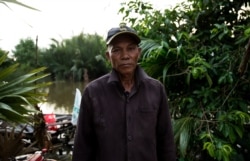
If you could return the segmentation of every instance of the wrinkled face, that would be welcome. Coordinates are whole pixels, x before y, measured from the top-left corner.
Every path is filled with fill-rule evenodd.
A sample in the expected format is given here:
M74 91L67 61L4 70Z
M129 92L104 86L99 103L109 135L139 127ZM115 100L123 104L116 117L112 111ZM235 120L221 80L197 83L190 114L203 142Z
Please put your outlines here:
M112 67L122 75L133 74L137 65L138 60L141 53L141 48L139 48L132 37L128 35L118 35L108 46L108 50L106 53L107 58L108 58L111 63Z

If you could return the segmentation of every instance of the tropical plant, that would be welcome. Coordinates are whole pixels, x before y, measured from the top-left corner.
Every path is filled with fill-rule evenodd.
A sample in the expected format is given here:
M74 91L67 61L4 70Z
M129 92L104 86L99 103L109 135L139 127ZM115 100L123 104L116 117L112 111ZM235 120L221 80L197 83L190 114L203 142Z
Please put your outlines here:
M5 131L1 131L0 138L0 148L2 149L0 152L0 157L1 161L4 161L15 160L15 157L19 155L28 154L33 152L37 150L37 148L33 147L36 142L34 142L27 146L25 142L23 140L25 134L24 133L24 129L25 131L26 127L25 125L22 129L18 130L14 127L9 127L9 126L5 128ZM3 128L2 126L0 127ZM4 129L0 129L2 130Z
M37 82L48 76L48 74L41 73L47 68L42 67L31 71L28 73L15 78L11 80L7 80L12 74L18 70L18 64L14 64L8 67L1 68L0 77L0 119L9 122L17 123L24 122L29 122L29 115L33 112L37 112L37 109L33 107L44 100L43 99L47 95L38 89L51 85L50 82ZM4 62L6 58L7 58L7 54L0 57L0 67Z
M46 67L37 68L26 73L21 75L18 71L19 64L10 59L7 53L1 50L0 51L0 123L1 127L0 140L0 160L4 161L13 160L15 156L22 153L26 154L34 144L38 144L39 148L45 147L50 142L45 124L44 119L38 104L43 101L47 93L42 92L41 89L50 85L50 82L44 82L43 78L47 77L50 74L44 74ZM35 140L29 147L24 147L23 136L23 131L26 127L26 126L20 131L18 133L15 129L16 125L22 123L34 125L34 134ZM31 9L38 10L15 0L0 0L0 2L9 8L8 3L12 3ZM3 127L2 125L6 124L9 126ZM13 130L9 131L10 127Z
M5 132L0 132L0 147L4 147L0 154L1 159L4 161L14 157L19 154L27 153L32 146L35 145L40 148L49 147L45 144L49 144L50 142L45 123L41 110L37 104L43 102L47 94L40 90L40 89L48 86L52 83L48 82L44 82L43 79L49 75L42 72L47 68L43 68L45 67L35 69L23 75L16 77L11 77L18 69L18 64L6 65L2 65L8 57L8 54L3 54L0 58L0 66L1 70L0 75L0 120L2 125L4 122L8 123L8 127L1 127L1 131L5 129ZM15 128L18 124L22 124L24 123L34 127L34 137L33 142L30 147L24 147L23 138L23 134L22 132L24 129L17 134ZM12 127L12 132L7 130Z
M70 39L66 39L60 42L52 38L53 44L50 45L50 48L40 53L42 62L44 66L48 67L48 72L50 72L55 80L67 80L82 81L85 74L87 74L90 80L100 76L108 72L108 68L105 61L97 58L104 57L105 51L105 44L103 40L99 35L95 35L85 34L82 33L77 36L75 36Z
M250 148L249 122L250 118L249 112L250 102L248 91L250 90L250 79L248 61L249 63L250 48L248 42L250 35L249 25L250 17L249 1L245 0L239 1L234 0L230 1L226 0L222 0L215 3L211 0L204 1L196 0L189 0L164 11L153 9L152 5L138 0L125 2L119 11L124 15L123 20L127 23L132 25L143 39L141 45L143 53L140 62L144 69L152 76L160 80L165 84L168 95L173 121L173 125L178 155L178 159L181 161L207 160L230 161L236 160L240 161L249 160L250 156L246 153Z
M10 132L6 130L3 134L0 135L0 147L2 150L0 151L0 155L1 161L6 161L10 160L13 156L17 156L18 155L20 151L22 151L24 147L24 143L22 141L22 137L23 133L22 132L24 131L21 131L18 133L15 132L15 128L12 128L12 130Z

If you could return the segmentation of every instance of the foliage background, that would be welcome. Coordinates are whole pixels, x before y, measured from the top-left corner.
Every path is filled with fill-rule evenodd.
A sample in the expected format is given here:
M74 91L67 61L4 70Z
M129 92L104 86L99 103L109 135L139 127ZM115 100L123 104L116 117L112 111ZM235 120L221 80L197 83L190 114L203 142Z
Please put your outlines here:
M249 2L245 0L239 1L231 0L233 1L223 0L215 2L212 0L200 1L202 0L192 0L182 3L171 9L167 9L163 12L153 9L151 4L145 3L139 0L124 3L120 11L124 16L123 20L133 26L144 39L141 44L143 51L143 55L140 63L150 75L160 80L165 84L169 99L173 121L173 124L179 160L183 161L204 160L221 160L225 161L242 160L249 160L250 138L249 118L250 97L247 91L250 91L249 60L249 46L248 41L250 37L250 27L249 29L250 17Z
M93 35L81 33L80 34L69 39L65 39L61 42L56 40L57 39L52 39L53 42L48 49L39 49L36 53L36 44L31 38L21 39L19 44L15 46L15 50L12 51L16 60L22 64L23 71L31 68L45 66L47 67L47 72L51 74L51 79L54 81L64 80L73 81L83 81L86 74L87 74L89 81L108 72L109 66L105 60L105 44L103 38L97 34Z

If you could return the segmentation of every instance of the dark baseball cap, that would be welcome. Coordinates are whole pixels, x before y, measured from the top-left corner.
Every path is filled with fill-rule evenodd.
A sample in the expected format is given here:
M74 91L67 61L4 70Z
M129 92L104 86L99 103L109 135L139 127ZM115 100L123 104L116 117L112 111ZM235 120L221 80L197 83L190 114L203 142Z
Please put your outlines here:
M122 24L121 22L120 27L111 28L108 32L106 40L106 44L109 45L112 40L117 36L122 34L126 34L129 35L134 38L136 43L138 44L142 41L141 40L136 31L133 29L127 26L123 23Z

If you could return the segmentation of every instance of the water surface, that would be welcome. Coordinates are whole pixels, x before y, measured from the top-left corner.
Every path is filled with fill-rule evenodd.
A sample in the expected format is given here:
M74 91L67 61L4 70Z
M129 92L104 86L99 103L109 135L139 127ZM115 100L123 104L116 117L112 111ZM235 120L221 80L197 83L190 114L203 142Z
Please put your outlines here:
M53 82L53 84L47 88L45 89L48 94L47 101L43 103L39 104L43 113L46 114L52 113L59 114L71 114L73 108L75 95L76 89L77 87L82 93L85 83L83 82L69 82L62 81L58 82Z

